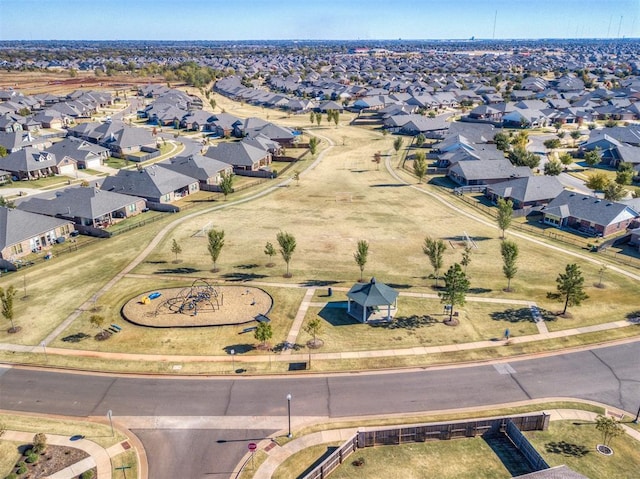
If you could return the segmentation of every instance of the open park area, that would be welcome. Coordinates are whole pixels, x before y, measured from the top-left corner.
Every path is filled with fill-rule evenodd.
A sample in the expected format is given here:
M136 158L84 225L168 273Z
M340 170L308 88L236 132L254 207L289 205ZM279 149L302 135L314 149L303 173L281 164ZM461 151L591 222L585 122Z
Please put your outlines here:
M139 228L0 278L0 287L16 287L15 320L21 331L11 334L0 328L1 360L18 363L55 365L76 368L173 372L169 364L181 363L180 373L196 374L228 372L227 362L239 359L248 373L283 372L293 360L313 359L313 370L367 369L375 366L373 360L348 358L343 353L378 352L375 367L426 365L544 351L632 337L640 332L633 319L640 315L637 299L638 272L634 268L596 255L579 248L515 230L505 233L519 248L517 271L508 290L501 257L501 233L492 217L470 207L437 183L421 182L401 167L404 150L394 151L393 138L370 126L351 126L352 115L346 112L338 125L311 125L308 115L291 115L242 104L214 94L218 109L244 117L266 117L321 140L317 155L305 155L285 175L210 201L182 199L185 209ZM246 318L241 321L225 317L225 306L215 312L217 323L229 325L212 329L202 315L192 329L157 318L157 298L151 306L139 303L151 291L180 291L199 279L227 290L225 295ZM361 276L353 255L362 239L370 245L363 278L376 277L399 292L397 311L391 321L364 325L347 314L345 293ZM461 262L467 246L469 258L464 270L470 283L465 305L456 308L458 327L448 327L429 259L422 250L425 237L442 240L445 246L440 277L452 264ZM556 289L556 279L570 262L580 266L588 299L559 316L563 304L548 298ZM269 316L272 331L268 354L245 328L258 313ZM206 231L224 231L225 243L214 269L208 253ZM281 231L294 236L297 245L288 265L279 257L276 238ZM107 341L96 341L96 315L103 317L102 325L116 325ZM314 338L308 324L318 317L321 326L315 331L324 346L311 350L306 344ZM251 293L231 301L231 290L242 292L265 291L266 304ZM153 317L166 328L152 327L140 319ZM276 244L276 256L265 255L266 243ZM376 152L382 152L382 163L372 162ZM174 242L181 246L179 257L172 248ZM159 355L165 358L160 366L155 360ZM240 354L230 359L229 350Z

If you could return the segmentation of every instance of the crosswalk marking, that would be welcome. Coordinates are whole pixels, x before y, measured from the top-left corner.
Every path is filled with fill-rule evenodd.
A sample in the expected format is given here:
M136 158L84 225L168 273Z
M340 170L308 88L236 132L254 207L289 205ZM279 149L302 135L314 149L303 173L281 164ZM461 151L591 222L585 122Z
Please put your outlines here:
M501 363L499 364L494 364L494 367L499 374L504 375L510 374L514 374L516 373L515 369L511 367L508 363Z

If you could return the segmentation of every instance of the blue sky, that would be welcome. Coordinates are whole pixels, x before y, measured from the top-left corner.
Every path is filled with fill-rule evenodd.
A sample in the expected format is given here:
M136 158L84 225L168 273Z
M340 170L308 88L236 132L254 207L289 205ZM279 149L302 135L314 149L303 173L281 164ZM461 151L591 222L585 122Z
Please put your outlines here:
M436 39L497 38L597 38L640 37L640 0L632 0L345 0L125 0L0 0L0 40L222 40L321 39L353 40L362 39Z

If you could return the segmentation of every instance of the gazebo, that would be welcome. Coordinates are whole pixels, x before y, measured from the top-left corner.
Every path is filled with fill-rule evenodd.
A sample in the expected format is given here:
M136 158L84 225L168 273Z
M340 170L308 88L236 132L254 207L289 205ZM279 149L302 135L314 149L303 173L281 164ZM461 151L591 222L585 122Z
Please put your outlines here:
M381 282L377 282L373 277L368 284L357 283L351 288L347 294L348 301L347 310L348 314L363 323L368 322L372 316L375 318L390 320L392 316L391 311L397 309L397 302L398 292L392 288ZM386 308L386 316L377 315L381 306Z

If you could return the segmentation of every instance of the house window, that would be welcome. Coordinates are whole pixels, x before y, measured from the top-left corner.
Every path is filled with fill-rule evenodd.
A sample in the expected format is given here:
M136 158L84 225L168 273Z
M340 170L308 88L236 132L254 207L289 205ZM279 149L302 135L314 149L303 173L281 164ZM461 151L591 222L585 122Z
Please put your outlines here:
M11 246L11 250L12 254L19 254L23 253L22 243L21 245L20 243Z
M136 209L136 205L135 203L133 204L128 205L128 211L131 212L135 212L137 208Z

